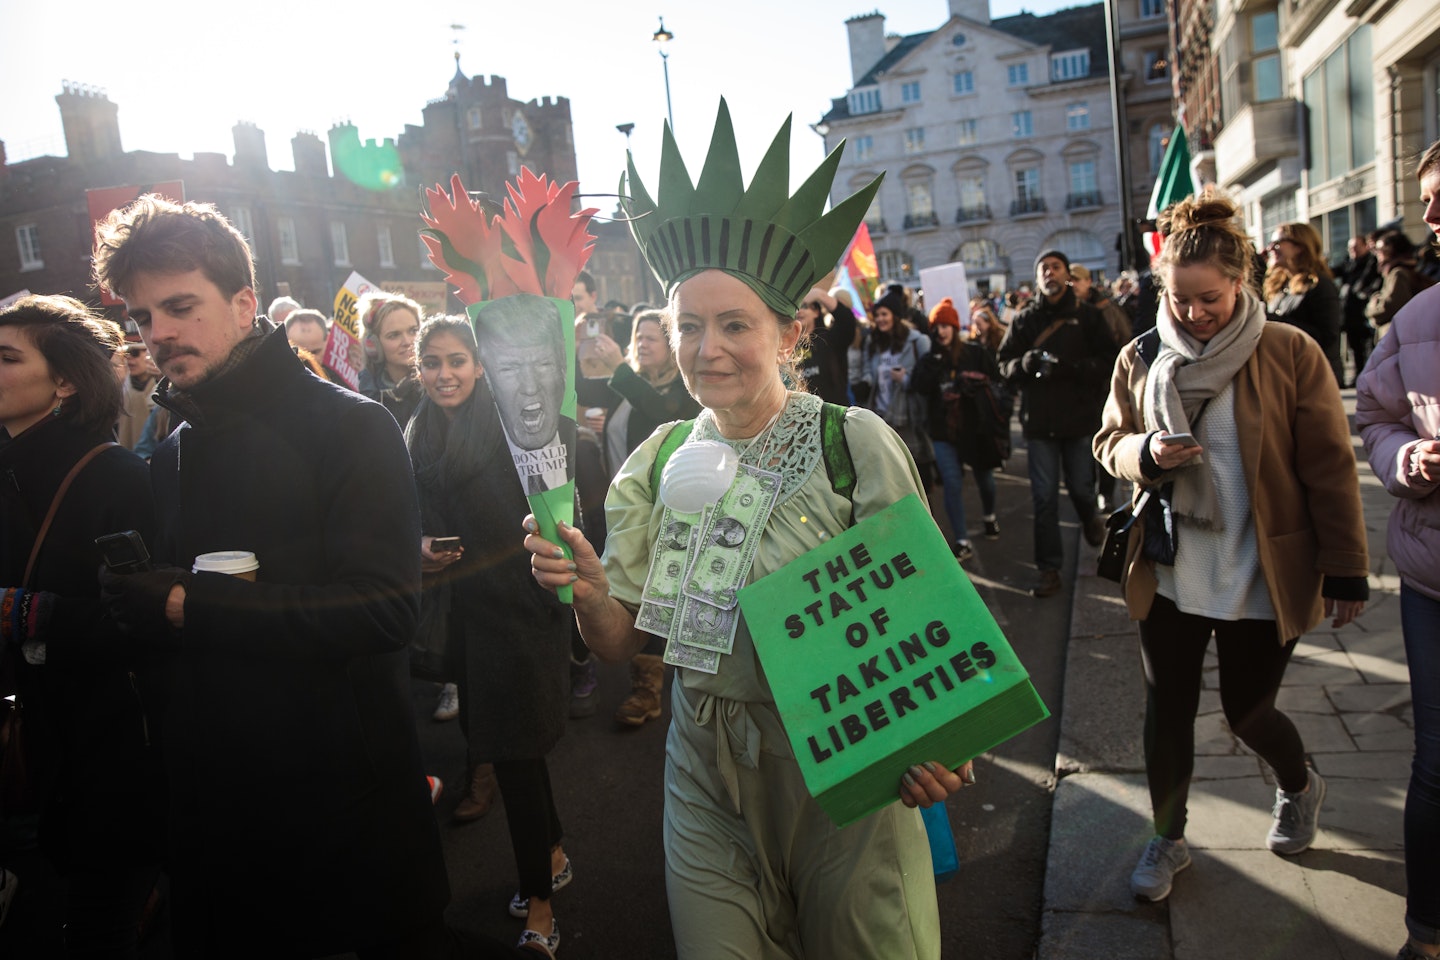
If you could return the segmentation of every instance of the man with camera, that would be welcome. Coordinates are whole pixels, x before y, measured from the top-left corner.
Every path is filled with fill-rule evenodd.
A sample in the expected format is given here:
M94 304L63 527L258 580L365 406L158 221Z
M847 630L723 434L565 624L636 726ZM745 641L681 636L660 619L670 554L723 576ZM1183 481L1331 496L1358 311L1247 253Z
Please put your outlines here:
M1109 376L1118 350L1101 315L1092 305L1078 301L1070 286L1069 258L1060 250L1046 250L1035 261L1037 296L1018 313L1000 346L998 358L1003 376L1022 394L1022 427L1026 438L1034 518L1034 549L1039 578L1030 593L1040 599L1060 592L1063 549L1059 527L1059 483L1062 468L1070 497L1081 519L1086 542L1099 546L1106 530L1096 505L1091 439L1099 427Z

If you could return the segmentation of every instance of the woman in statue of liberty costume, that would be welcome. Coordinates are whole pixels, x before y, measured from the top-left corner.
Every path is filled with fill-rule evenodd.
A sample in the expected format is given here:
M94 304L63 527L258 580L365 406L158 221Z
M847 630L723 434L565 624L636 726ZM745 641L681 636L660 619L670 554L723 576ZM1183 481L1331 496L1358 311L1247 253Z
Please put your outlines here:
M746 191L724 101L699 183L692 185L667 127L657 204L645 191L630 165L626 203L636 240L669 294L668 331L686 386L704 408L676 447L673 424L663 425L627 459L606 498L609 536L603 564L577 529L560 527L575 560L569 561L526 520L534 576L547 587L574 586L574 609L585 641L605 660L626 660L654 633L666 637L666 661L679 667L672 695L673 721L667 737L665 840L668 904L681 958L936 958L940 952L938 912L925 830L916 807L942 801L972 779L968 763L956 772L918 757L897 788L901 802L838 829L808 794L735 597L739 588L778 569L849 526L924 488L904 445L872 412L823 405L819 397L786 389L799 336L795 309L836 263L879 185L877 181L821 217L839 150L792 197L788 196L788 119ZM842 489L828 474L821 425L848 450L854 476ZM700 587L681 588L680 570L698 574ZM726 469L719 489L708 482L718 464Z

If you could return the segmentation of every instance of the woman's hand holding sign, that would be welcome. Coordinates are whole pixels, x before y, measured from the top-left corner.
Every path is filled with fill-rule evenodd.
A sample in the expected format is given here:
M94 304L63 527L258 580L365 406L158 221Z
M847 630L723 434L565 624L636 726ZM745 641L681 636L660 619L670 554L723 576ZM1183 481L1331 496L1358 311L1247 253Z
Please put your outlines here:
M910 767L901 779L900 798L904 806L927 808L934 803L943 803L949 796L974 783L973 761L968 761L952 772L935 762L927 761Z

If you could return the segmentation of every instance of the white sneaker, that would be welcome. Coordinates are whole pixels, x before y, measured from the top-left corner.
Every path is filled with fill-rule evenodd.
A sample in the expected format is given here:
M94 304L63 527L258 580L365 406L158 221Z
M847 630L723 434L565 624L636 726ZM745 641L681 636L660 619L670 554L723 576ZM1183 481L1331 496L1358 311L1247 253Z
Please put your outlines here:
M1274 819L1266 840L1269 850L1284 855L1295 855L1307 850L1313 843L1318 831L1318 817L1326 792L1325 780L1314 769L1308 769L1308 788L1303 792L1291 793L1277 787L1275 804L1272 811Z
M455 719L458 715L459 710L458 689L457 685L453 683L444 683L437 706L431 718L437 722L443 722Z
M1153 902L1165 899L1171 892L1174 876L1191 865L1192 861L1188 851L1188 846L1183 838L1173 841L1158 835L1151 839L1133 873L1130 882L1132 892L1136 898Z

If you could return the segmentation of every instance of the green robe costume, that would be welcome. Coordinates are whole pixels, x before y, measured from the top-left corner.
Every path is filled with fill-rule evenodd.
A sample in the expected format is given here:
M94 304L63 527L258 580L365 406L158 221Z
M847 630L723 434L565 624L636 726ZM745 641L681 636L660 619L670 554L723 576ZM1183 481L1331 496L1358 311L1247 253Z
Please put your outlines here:
M714 675L680 668L672 694L673 718L667 740L664 838L669 906L681 960L802 958L939 958L939 920L928 842L919 812L896 803L843 829L837 828L808 794L743 618L732 649ZM817 398L790 394L786 416L813 403L815 427L777 438L789 449L781 497L764 530L748 582L772 573L823 541L864 518L913 493L925 498L921 480L904 446L892 430L870 411L849 408L844 429L858 479L852 501L833 491L820 452ZM639 605L663 511L649 479L667 424L635 450L614 480L605 505L609 535L604 561L612 595L634 613Z

